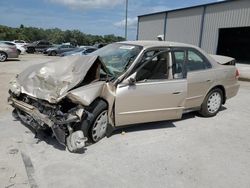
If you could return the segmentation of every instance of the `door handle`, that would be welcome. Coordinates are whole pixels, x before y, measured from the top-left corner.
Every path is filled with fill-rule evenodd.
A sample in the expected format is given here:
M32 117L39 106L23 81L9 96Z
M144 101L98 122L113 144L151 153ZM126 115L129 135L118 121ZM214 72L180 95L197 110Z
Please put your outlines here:
M175 94L180 94L182 92L173 92L172 94L177 95Z
M206 82L211 82L211 80L206 80Z

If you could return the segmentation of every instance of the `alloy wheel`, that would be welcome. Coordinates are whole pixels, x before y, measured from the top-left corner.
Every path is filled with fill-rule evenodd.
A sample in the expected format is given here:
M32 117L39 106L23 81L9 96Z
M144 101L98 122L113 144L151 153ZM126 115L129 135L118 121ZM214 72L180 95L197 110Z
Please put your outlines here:
M6 54L2 53L0 53L0 62L2 62L6 60L7 58Z

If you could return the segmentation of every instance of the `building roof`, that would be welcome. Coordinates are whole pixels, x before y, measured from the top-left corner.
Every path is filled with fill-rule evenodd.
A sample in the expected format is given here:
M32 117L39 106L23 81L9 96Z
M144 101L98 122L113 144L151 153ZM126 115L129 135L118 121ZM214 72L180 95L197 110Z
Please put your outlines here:
M197 5L188 7L173 9L159 12L151 13L137 16L140 17L149 16L158 14L172 12L177 11L190 9L195 8L203 7L213 5L221 4L230 2L235 1L240 1L238 0L223 0L225 1L221 1L205 4Z
M164 47L191 47L196 48L198 47L188 44L175 42L167 41L162 41L146 40L140 40L136 41L130 41L118 42L124 44L136 45L141 46L145 48L156 47L161 47L159 46Z

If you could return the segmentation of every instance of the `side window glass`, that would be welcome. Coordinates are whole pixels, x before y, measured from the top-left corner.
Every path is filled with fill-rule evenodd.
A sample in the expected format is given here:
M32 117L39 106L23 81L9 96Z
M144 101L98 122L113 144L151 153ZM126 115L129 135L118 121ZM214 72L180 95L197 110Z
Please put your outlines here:
M203 57L198 53L194 51L190 50L188 50L187 58L187 62L186 67L187 65L187 70L189 71L204 70L211 67L211 66L204 57Z
M172 68L172 72L174 79L180 79L184 78L184 71L185 55L185 51L183 50L179 50L177 51L173 51L172 55L173 63Z
M89 53L90 53L96 50L94 49L88 49L84 52Z
M140 67L136 75L136 81L149 80L155 80L168 79L168 52L163 52L159 53L159 51L150 51L150 54L149 52L144 54L145 55L143 59L141 64L146 63L141 67Z

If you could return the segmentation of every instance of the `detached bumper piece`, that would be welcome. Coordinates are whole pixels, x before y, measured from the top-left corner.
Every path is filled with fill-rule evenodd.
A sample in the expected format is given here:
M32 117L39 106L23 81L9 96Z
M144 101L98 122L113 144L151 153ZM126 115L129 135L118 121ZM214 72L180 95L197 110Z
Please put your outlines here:
M59 143L66 146L70 152L77 152L85 147L85 143L88 139L84 136L83 131L78 129L74 130L73 124L80 122L84 114L84 109L79 107L71 109L67 114L61 114L61 118L52 117L42 113L36 107L11 97L8 100L10 104L19 112L18 115L20 119L30 126L36 130L42 129L44 130L49 128L52 130L53 134Z

